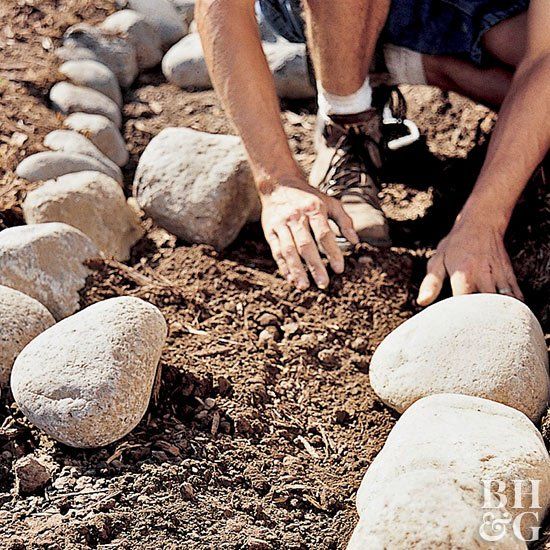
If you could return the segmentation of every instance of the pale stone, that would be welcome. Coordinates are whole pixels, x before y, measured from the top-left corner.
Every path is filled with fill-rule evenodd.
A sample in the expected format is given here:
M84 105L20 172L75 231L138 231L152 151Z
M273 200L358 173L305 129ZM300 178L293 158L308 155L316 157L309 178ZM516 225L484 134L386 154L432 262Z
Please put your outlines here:
M122 181L120 170L115 171L96 159L81 154L55 151L37 153L23 160L17 167L16 172L18 176L29 181L43 181L56 178L66 174L84 171L96 171L104 173L121 183Z
M525 413L535 422L539 419L546 408L550 393L550 381L548 373L548 356L543 332L537 319L525 304L511 297L494 294L476 294L449 298L429 307L401 325L384 340L373 356L370 368L370 379L373 389L383 401L400 412L422 397L438 393L456 393L487 398L513 407Z
M163 47L167 48L171 46L183 37L188 31L188 26L179 14L175 7L171 4L169 0L156 0L153 2L150 0L117 0L117 4L122 8L129 8L142 14L146 20L157 33L160 37Z
M0 285L0 388L8 382L14 361L23 348L36 336L54 324L55 320L46 307L36 300L16 290Z
M96 115L84 113L75 113L68 116L64 122L64 126L73 130L77 131L86 137L104 154L117 165L121 167L127 164L129 159L129 154L122 136L118 129L111 120L101 115Z
M77 86L67 82L59 82L53 86L50 92L50 99L54 108L65 114L80 112L91 114L103 115L112 121L118 127L120 127L122 119L120 110L115 102L106 96L91 88Z
M232 136L207 134L186 128L170 128L164 130L151 141L141 157L134 182L133 193L142 209L160 226L189 242L210 244L219 250L231 243L248 220L257 215L259 201L245 153L239 138Z
M274 77L277 92L280 97L291 99L301 99L314 97L315 93L308 74L306 49L304 44L295 44L282 40L278 40L274 42L263 42L263 48ZM207 89L211 87L211 81L204 57L200 36L195 33L188 35L170 49L163 58L162 69L164 75L168 81L182 88L188 88Z
M550 505L550 456L536 428L523 413L501 404L481 398L452 394L441 394L420 399L406 411L392 430L383 449L367 470L357 496L357 507L361 520L349 546L350 550L391 548L395 550L446 548L476 548L489 549L495 546L480 537L479 530L485 519L483 482L497 479L502 485L502 494L507 497L507 504L500 510L491 510L501 517L520 518L522 532L527 539L531 536L531 529L539 526ZM522 503L514 502L514 480L525 480L524 493L532 489L526 480L539 480L539 508L525 495ZM527 548L524 544L515 544L511 522L501 525L506 531L503 548ZM496 496L489 500L496 505Z
M60 73L69 79L74 84L80 86L94 89L113 100L119 108L122 107L122 96L118 80L114 74L108 67L101 63L90 59L80 59L82 60L68 61L63 63L59 69Z
M166 79L171 83L183 88L207 89L211 88L211 81L207 66L205 61L200 37L196 32L185 37L172 47L165 55L162 61L162 71Z
M80 23L69 28L64 34L63 47L57 50L57 56L66 61L80 59L93 59L106 65L116 76L120 85L125 88L129 87L138 75L138 67L136 53L133 45L128 41L104 30L85 23Z
M84 287L86 278L91 272L83 263L100 256L100 252L94 243L80 231L64 223L48 223L29 226L17 226L0 231L0 284L21 291L42 303L58 321L79 309L79 291Z
M183 19L184 23L189 26L194 19L195 4L195 0L170 0L180 15Z
M145 413L149 402L158 364L167 332L166 323L160 311L153 305L134 297L118 297L99 302L60 322L44 332L26 347L15 362L11 378L12 391L17 404L30 421L56 440L71 446L81 448L97 447L109 444L123 437L137 425Z
M75 153L91 157L104 164L109 171L118 182L122 182L122 174L119 167L96 147L90 140L83 135L75 131L69 130L56 130L45 136L44 145L50 149L56 151L62 151L68 153Z
M116 181L98 172L81 172L60 177L56 180L51 180L35 190L29 192L23 204L23 211L26 223L31 224L54 222L62 222L77 228L89 237L106 256L125 261L130 257L131 248L144 234L136 212L128 205L122 190Z
M101 25L102 28L110 32L120 34L128 40L135 48L137 59L139 69L148 69L154 67L160 63L163 55L160 37L140 13L132 10L123 10L110 15Z

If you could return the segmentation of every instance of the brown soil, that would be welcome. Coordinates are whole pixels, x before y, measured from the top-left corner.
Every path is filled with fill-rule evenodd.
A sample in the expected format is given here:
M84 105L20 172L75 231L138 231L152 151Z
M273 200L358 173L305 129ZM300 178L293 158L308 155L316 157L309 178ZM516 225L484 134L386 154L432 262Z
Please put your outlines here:
M368 364L373 351L386 334L418 310L413 301L429 251L445 233L473 183L495 115L488 110L458 97L424 87L405 89L411 113L426 137L422 144L395 157L384 193L384 205L393 222L395 248L382 252L365 246L349 258L345 275L335 278L329 291L292 292L279 278L258 226L248 227L230 249L219 255L207 246L187 246L144 219L148 231L126 265L110 262L96 266L81 299L84 306L117 295L136 295L160 307L171 329L162 359L154 401L141 425L123 440L102 450L79 451L59 445L28 425L5 388L0 406L0 526L1 548L170 548L211 549L343 548L356 520L353 500L361 477L383 444L398 416L376 399L368 383ZM42 150L41 138L63 121L48 108L47 94L56 77L57 62L51 51L66 28L77 21L99 21L113 9L108 0L3 0L0 11L0 229L22 223L20 204L29 185L14 176L15 165L28 154ZM158 70L144 74L126 95L124 132L133 157L125 172L128 193L139 156L152 137L166 126L187 126L213 132L232 132L213 92L187 93L165 83ZM530 185L514 219L508 244L526 299L549 332L548 267L550 261L548 192L536 178ZM41 494L22 498L14 493L13 460L32 452L47 456L58 466L52 484ZM312 104L284 105L284 120L295 152L306 168L312 160ZM259 337L264 329L272 334L270 341Z

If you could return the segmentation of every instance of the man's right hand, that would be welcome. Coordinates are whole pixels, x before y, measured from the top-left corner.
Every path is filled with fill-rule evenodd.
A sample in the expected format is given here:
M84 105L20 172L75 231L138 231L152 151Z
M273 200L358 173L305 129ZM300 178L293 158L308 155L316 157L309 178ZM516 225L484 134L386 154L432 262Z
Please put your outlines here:
M353 244L357 244L359 240L352 223L351 219L337 199L328 196L315 189L299 178L292 178L273 185L259 186L262 205L262 224L264 232L280 271L287 281L303 291L309 287L308 276L303 264L304 261L318 288L325 289L329 285L329 277L320 255L321 251L326 255L334 272L340 274L344 269L344 257L336 242L336 237L329 224L329 217L337 224L343 236Z

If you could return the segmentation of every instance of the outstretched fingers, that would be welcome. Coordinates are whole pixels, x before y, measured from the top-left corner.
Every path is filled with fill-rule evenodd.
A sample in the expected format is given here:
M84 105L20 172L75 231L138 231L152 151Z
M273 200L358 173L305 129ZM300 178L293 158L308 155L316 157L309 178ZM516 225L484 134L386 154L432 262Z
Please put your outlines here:
M327 257L332 268L335 273L339 274L344 271L344 257L341 250L338 246L334 232L331 229L326 217L320 214L310 216L309 221L312 231L319 246Z

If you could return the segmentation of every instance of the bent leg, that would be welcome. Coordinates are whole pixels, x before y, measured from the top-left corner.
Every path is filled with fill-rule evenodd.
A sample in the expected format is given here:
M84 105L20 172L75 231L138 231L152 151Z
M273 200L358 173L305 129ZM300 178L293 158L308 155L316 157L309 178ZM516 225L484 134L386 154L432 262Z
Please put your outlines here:
M422 59L426 78L428 84L439 88L445 91L453 91L494 108L498 108L508 92L513 76L513 72L501 66L479 67L470 62L457 58L446 56L423 55Z
M344 1L304 0L307 36L312 59L317 79L326 91L339 96L347 96L359 90L364 83L369 71L377 40L384 25L389 11L390 0L348 0Z

